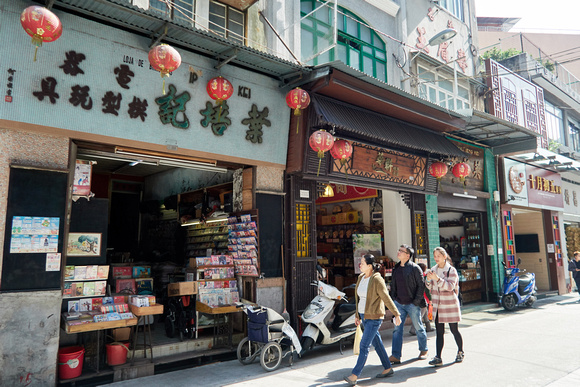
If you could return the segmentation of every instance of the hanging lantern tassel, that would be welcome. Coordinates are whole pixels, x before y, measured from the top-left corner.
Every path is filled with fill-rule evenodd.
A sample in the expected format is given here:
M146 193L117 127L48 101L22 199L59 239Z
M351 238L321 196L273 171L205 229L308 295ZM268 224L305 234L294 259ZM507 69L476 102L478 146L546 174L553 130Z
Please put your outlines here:
M308 93L304 90L300 88L296 88L289 91L286 96L286 100L287 104L294 112L295 117L301 115L301 109L305 109L310 103L310 97ZM299 126L300 118L298 117L297 122L297 128L296 133L298 134L299 130Z
M312 134L309 139L309 144L312 150L313 150L317 153L319 160L317 175L318 177L320 169L321 162L324 157L324 153L332 148L334 144L334 139L332 135L324 130L321 129L313 133Z

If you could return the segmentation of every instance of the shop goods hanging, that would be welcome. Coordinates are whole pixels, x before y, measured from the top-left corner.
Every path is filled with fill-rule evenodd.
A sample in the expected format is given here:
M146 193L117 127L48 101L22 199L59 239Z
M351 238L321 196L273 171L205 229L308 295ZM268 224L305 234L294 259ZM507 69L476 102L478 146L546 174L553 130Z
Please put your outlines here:
M462 162L455 164L455 165L452 170L453 175L459 179L463 184L464 188L466 186L466 182L465 178L470 174L470 167L467 163L463 162Z
M170 73L176 70L181 64L181 57L178 51L171 46L166 44L161 44L154 47L149 51L148 58L151 65L154 69L160 72L161 77L163 80L163 95L165 95L165 77L168 77Z
M55 42L62 34L62 25L58 17L52 12L45 7L37 6L28 6L22 13L20 18L21 24L27 34L32 37L32 42L36 47L34 57L35 62L38 48L41 47L43 42Z
M351 156L353 152L353 148L350 142L346 140L335 140L333 146L330 150L330 154L334 159L339 160L342 166L345 166L347 159ZM345 167L345 175L347 172L347 168Z
M307 91L306 91L298 87L293 89L287 93L286 98L286 102L289 107L294 110L294 115L301 116L301 110L307 108L310 103L310 97ZM297 129L296 133L298 133L299 127L299 116L297 120Z
M321 160L325 157L325 152L331 150L334 144L334 139L332 135L324 130L318 130L311 135L309 139L309 144L312 149L316 152L319 159L319 163L318 167L317 176L319 175Z

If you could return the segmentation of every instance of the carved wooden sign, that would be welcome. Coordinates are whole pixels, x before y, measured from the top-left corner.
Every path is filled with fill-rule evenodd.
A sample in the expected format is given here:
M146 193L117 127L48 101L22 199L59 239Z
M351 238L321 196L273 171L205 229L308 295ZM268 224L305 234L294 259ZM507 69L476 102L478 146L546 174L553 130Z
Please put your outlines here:
M449 140L461 150L469 155L469 158L458 157L447 159L449 171L441 180L441 185L446 186L444 185L460 187L464 185L451 172L453 167L456 163L463 162L467 163L470 168L470 174L465 179L465 188L478 190L482 191L484 184L484 149L479 147L452 140Z
M338 159L333 164L333 172L345 172L351 175L415 186L423 187L425 182L426 164L426 158L402 152L355 143L353 143L353 155L343 166Z

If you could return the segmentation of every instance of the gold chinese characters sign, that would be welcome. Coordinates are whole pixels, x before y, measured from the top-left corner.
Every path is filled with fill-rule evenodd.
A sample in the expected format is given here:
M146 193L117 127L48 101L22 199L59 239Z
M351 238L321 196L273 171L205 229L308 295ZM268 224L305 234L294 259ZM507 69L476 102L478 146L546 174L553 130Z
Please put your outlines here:
M332 172L345 172L350 175L421 187L425 185L426 163L426 158L397 151L385 149L357 143L353 143L353 155L343 166L338 159L333 161Z

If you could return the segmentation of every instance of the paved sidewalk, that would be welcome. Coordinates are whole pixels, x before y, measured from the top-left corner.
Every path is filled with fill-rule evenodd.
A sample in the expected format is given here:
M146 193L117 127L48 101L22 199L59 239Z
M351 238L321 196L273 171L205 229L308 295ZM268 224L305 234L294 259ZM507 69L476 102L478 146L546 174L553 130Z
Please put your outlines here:
M507 312L493 304L488 304L488 309L465 314L460 325L466 355L463 363L454 363L456 347L452 336L448 331L445 336L446 341L442 357L445 365L436 368L428 365L428 360L415 360L419 352L415 336L405 335L403 349L403 363L394 367L395 375L382 380L373 377L383 370L373 349L370 354L358 384L362 386L388 383L435 387L442 386L549 386L553 387L580 386L580 357L577 350L580 339L580 306L577 294L540 299L534 309L520 308L513 312ZM337 346L317 347L305 357L296 361L291 368L285 359L280 368L272 373L264 372L258 361L246 366L241 365L237 360L188 369L112 384L117 387L172 385L170 386L250 386L254 387L267 386L344 386L343 377L349 375L357 359L350 350L341 356ZM429 359L435 355L435 332L428 333ZM383 339L389 354L392 330L383 332Z

